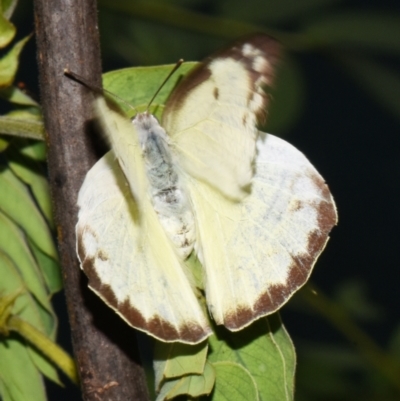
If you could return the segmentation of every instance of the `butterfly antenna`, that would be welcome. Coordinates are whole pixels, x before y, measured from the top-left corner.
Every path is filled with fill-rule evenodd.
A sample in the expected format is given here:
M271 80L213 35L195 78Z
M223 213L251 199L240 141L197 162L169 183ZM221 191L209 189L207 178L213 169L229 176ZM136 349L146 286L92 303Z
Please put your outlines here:
M148 104L146 110L148 111L152 103L163 87L170 78L182 64L185 61L182 59L180 59L175 65L171 72L168 75L155 93Z
M83 77L73 72L67 68L65 68L64 73L66 76L88 88L94 92L101 95L107 94L115 98L126 105L127 106L131 109L135 111L135 113L138 113L137 109L132 105L124 99L120 97L114 93L107 90L91 83Z

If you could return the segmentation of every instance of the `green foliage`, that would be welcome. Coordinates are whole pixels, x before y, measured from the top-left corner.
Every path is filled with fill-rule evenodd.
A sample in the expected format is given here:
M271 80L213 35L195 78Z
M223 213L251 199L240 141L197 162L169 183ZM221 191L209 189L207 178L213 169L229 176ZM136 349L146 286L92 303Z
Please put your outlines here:
M8 115L0 117L0 133L5 135L0 136L0 328L0 398L6 401L45 401L46 397L43 380L43 376L61 385L56 368L58 364L72 378L77 375L71 358L54 344L57 326L57 321L50 300L52 294L61 289L61 278L53 232L54 226L48 185L43 160L43 144L34 143L22 137L43 139L43 125L37 103L13 85L18 66L20 54L30 37L26 37L14 44L11 48L0 60L0 96L16 106ZM3 14L0 20L0 47L9 46L16 33L15 27L8 19L16 2L2 2Z
M154 354L154 364L156 389L158 393L157 401L167 400L182 394L187 394L194 398L203 395L203 399L216 401L221 399L244 400L293 400L294 384L294 375L296 358L292 342L281 322L278 314L261 319L242 331L233 333L221 327L214 327L215 334L206 342L194 346L178 344L168 344L156 342Z

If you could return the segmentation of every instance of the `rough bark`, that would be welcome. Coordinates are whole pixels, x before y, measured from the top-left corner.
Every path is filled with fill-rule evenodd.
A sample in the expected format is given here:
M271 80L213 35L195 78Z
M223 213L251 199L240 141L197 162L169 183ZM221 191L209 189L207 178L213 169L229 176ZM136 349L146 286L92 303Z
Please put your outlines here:
M95 0L35 0L35 18L41 98L47 135L49 176L55 213L67 305L72 333L72 341L81 381L84 400L92 401L107 400L120 401L148 399L143 370L138 361L138 357L135 332L88 290L86 281L79 268L75 250L75 237L74 228L77 217L76 201L78 192L87 171L96 161L96 153L87 131L92 112L90 105L91 95L85 88L65 77L62 70L66 67L100 85L100 75L101 71L96 4Z

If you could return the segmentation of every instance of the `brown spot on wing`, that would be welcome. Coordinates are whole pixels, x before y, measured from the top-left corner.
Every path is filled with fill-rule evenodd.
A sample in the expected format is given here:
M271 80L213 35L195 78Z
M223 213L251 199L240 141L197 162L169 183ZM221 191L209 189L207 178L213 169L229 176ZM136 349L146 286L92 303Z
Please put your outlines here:
M213 97L214 95L215 100L218 100L219 96L219 91L217 87L215 87L213 93Z
M100 250L97 254L97 255L99 258L100 259L103 261L107 261L108 260L108 256L104 250Z

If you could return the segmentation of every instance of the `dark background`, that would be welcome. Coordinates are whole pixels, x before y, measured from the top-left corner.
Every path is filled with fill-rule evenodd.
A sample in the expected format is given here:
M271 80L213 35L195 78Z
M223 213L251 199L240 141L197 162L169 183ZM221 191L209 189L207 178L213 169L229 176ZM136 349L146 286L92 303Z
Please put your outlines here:
M359 54L378 63L394 73L399 73L399 53L352 47L347 48L345 42L342 49L340 45L318 49L291 51L289 43L288 60L294 63L294 70L297 77L295 95L288 97L287 104L296 103L289 108L287 119L277 118L273 133L283 137L304 152L328 183L337 204L339 215L339 224L333 231L327 247L317 264L311 279L323 292L347 309L362 328L385 350L396 341L399 330L399 259L398 230L400 221L399 206L399 140L400 117L365 85L359 84L350 71L337 62L336 55ZM379 375L356 352L353 346L323 317L318 315L297 296L281 311L283 320L295 344L298 354L297 400L395 400L396 396L384 380L377 386L374 382ZM103 45L104 71L135 65L173 63L180 57L190 60L201 59L228 41L224 38L200 32L194 32L121 14L106 2L107 7L100 7L100 32ZM385 12L396 16L400 10L400 3L396 1L321 1L319 5L287 18L277 18L274 22L262 13L262 3L258 2L258 13L251 14L253 1L247 0L244 17L261 27L294 33L302 31L309 21L315 21L339 13ZM38 93L35 45L33 39L23 52L18 79L23 80L32 92ZM179 1L191 11L239 19L239 15L229 15L227 2ZM63 347L71 351L68 323L62 294L57 294L53 299L59 318L59 340ZM32 5L26 1L20 3L13 19L22 37L33 30ZM79 400L79 394L65 378L65 390L49 383L49 400ZM388 98L400 102L400 75L398 75L398 93L395 86L388 88ZM315 372L327 370L327 375L319 384L315 382ZM285 113L285 99L281 100L278 113Z

